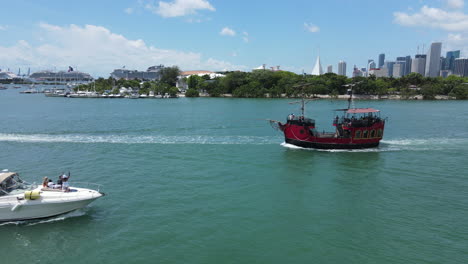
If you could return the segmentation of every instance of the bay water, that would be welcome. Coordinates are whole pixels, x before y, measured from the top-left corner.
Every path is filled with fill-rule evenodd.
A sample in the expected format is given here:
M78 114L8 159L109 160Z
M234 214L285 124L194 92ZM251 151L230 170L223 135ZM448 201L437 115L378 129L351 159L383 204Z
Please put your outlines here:
M467 263L468 256L468 101L355 101L356 107L375 107L388 117L384 139L376 149L345 151L324 151L300 149L285 145L282 134L272 129L266 119L284 121L289 113L299 113L299 105L291 105L289 99L182 98L174 99L79 99L46 97L42 94L19 94L17 89L0 90L0 168L18 172L26 181L39 183L44 176L55 179L63 172L71 172L71 186L76 181L101 183L106 196L94 202L84 209L48 219L0 223L0 253L1 263L251 263ZM333 109L346 107L347 102L338 100L319 100L307 104L308 116L316 119L318 130L332 131Z

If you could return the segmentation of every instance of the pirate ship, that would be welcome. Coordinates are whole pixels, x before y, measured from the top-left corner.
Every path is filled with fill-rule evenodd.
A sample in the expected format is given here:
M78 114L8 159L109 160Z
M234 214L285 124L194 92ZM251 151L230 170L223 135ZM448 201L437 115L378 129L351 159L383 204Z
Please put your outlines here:
M301 103L301 115L297 116L293 114L288 115L286 123L278 122L280 121L269 120L273 127L277 128L283 132L286 143L305 148L328 149L360 149L377 147L384 134L385 123L385 119L380 117L380 111L372 108L351 108L353 100L352 87L348 91L349 98L348 101L348 108L334 110L339 113L333 119L332 123L334 128L334 132L319 132L315 125L315 120L304 116L305 110L305 106L309 101L305 100L303 95L299 103Z

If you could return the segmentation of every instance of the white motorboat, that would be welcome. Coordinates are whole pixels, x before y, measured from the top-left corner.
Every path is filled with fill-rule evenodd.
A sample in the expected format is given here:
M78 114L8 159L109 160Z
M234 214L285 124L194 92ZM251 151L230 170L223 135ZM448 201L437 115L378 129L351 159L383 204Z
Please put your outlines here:
M25 182L20 178L18 174L14 172L2 171L0 174L0 221L5 221L24 220L51 217L69 212L86 206L93 201L104 195L100 190L101 185L88 183L81 183L89 188L74 187L70 187L68 191L62 191L62 189L46 188ZM94 189L89 187L94 185Z

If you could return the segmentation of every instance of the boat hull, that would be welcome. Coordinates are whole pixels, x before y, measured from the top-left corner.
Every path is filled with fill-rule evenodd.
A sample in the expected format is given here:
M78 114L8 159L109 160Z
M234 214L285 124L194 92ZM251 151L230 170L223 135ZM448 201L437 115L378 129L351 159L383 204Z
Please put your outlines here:
M355 144L347 143L338 143L314 142L304 141L292 139L285 138L286 143L305 148L326 149L357 149L374 148L379 146L379 142L361 143L353 143Z
M103 196L103 194L96 191L89 190L89 192L87 193L76 195L70 193L54 192L42 192L40 198L36 200L31 200L21 199L25 196L19 196L3 197L0 200L0 222L10 221L25 220L44 218L63 214L85 207L95 200ZM74 197L68 197L72 195Z
M378 147L383 135L385 125L384 121L374 123L368 126L343 126L335 127L335 132L318 132L313 125L309 125L306 123L302 123L295 121L290 121L284 125L280 124L280 128L284 134L286 143L305 148L328 149L361 149Z

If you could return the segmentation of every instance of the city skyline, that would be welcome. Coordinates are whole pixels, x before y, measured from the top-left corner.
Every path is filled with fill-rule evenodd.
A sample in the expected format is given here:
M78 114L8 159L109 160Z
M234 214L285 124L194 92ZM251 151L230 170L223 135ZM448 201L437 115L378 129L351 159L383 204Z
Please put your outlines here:
M53 0L46 3L29 0L21 0L6 3L0 13L0 68L17 72L20 67L23 73L30 67L32 71L47 70L65 70L71 65L76 69L91 73L95 77L107 77L113 69L125 66L129 69L143 70L152 65L177 65L183 70L236 70L249 71L263 64L270 66L281 65L281 69L298 73L311 72L320 50L320 58L323 65L332 65L338 69L339 61L365 68L369 58L380 63L378 54L385 54L386 61L396 61L397 57L427 53L432 42L442 42L442 55L451 50L461 50L461 57L468 55L468 17L464 0L394 1L384 4L365 1L359 4L334 0L323 3L310 3L306 1L296 1L292 3L258 1L252 3L243 0L230 3L208 0L175 0L159 1L130 0L117 2L107 1L93 2L89 1L67 2ZM20 12L23 19L17 19ZM348 67L347 76L352 73Z

